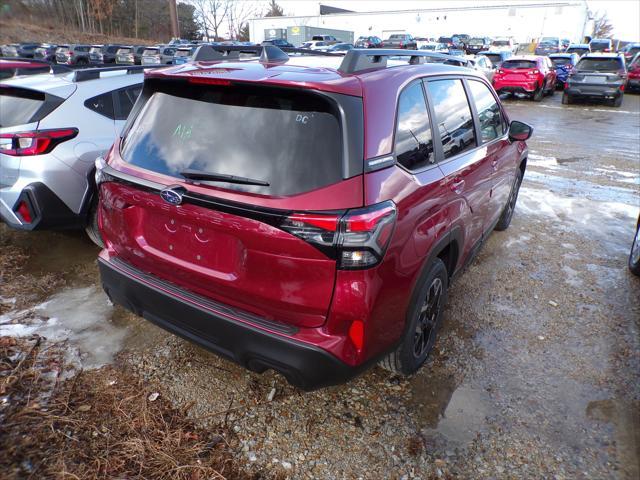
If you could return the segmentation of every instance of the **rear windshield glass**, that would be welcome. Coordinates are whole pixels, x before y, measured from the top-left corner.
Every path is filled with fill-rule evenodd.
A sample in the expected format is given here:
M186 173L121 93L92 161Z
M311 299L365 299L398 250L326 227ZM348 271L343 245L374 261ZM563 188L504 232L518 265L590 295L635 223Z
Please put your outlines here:
M342 153L340 124L333 105L316 95L265 88L202 87L190 86L187 90L178 86L165 85L150 96L141 112L128 130L122 152L123 157L127 162L153 171L180 178L180 172L189 169L212 173L234 175L268 182L270 186L243 185L217 182L212 185L230 189L277 196L297 194L338 182L341 178Z
M191 54L191 49L186 50L182 50L180 49L178 50L177 50L175 55L179 57L188 56Z
M502 68L507 69L529 69L538 67L535 61L523 60L507 60L502 63Z
M571 59L567 57L552 57L551 60L554 65L555 66L559 66L571 64Z
M584 58L579 61L576 67L578 71L594 71L615 72L619 70L623 69L622 61L617 58Z
M484 44L484 39L482 38L473 38L469 40L469 44L473 45L480 44Z
M610 46L610 42L608 41L601 41L595 40L590 43L591 48L593 49L594 47L599 48L609 48Z
M143 55L154 55L158 54L158 50L157 48L154 48L150 49L146 49L143 51Z
M57 52L64 53L65 53L69 51L69 47L58 47Z
M124 54L131 53L132 49L130 48L120 48L119 50L118 48L117 54Z
M555 45L559 44L559 39L554 37L544 37L540 40L539 44L542 45Z
M43 93L29 90L14 88L0 88L0 128L9 127L31 123L39 120L36 115L46 100Z
M101 53L102 51L102 47L91 47L90 52L91 53Z
M492 63L497 64L501 64L499 63L503 60L502 59L501 55L497 54L485 54L483 55L490 59Z
M567 49L567 53L577 53L588 52L589 50L588 48L582 47L572 47Z
M508 40L496 40L492 42L493 47L494 46L509 46L509 44L510 44Z

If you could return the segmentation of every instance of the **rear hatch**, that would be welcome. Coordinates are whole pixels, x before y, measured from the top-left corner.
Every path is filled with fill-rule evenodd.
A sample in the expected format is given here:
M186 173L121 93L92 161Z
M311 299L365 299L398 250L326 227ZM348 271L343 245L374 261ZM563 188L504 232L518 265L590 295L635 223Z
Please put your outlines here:
M134 61L133 48L127 47L126 47L118 49L116 55L116 59L117 63L133 63Z
M101 185L103 231L111 254L140 269L206 297L269 319L299 326L319 326L324 323L332 297L336 271L336 256L332 244L337 233L337 223L346 209L363 206L362 169L362 99L338 94L326 95L310 91L269 87L198 78L191 81L146 79L139 114L131 115L120 145L116 145L107 161L120 172L133 174L133 182L109 181ZM234 175L221 181L206 181L207 174ZM346 111L351 117L349 140L346 145ZM174 185L170 192L158 191Z
M159 48L148 48L143 51L142 56L142 64L159 64L161 63L160 59Z
M572 83L585 86L601 87L612 87L623 84L626 79L626 70L621 58L601 57L603 58L593 57L591 58L584 58L579 61L575 68L575 72L570 78Z
M56 51L56 61L60 63L65 63L70 59L71 55L70 47L66 46L60 46Z
M501 72L503 75L502 79L507 81L520 82L530 82L538 73L536 61L528 60L506 60L500 67Z

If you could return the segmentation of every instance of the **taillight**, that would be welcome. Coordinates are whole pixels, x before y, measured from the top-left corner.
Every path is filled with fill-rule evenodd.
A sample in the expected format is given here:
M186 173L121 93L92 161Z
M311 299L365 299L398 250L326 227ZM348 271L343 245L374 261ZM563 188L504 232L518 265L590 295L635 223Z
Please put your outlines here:
M78 129L74 128L61 129L43 130L37 131L0 134L0 153L13 156L30 156L44 154L51 152L57 145L73 138L78 134Z
M540 73L538 69L534 69L534 70L527 72L531 75L536 75Z
M20 216L25 223L32 223L33 219L30 208L26 201L22 200L18 205L16 211Z
M502 74L506 73L501 69L499 69L495 72L498 74Z
M389 200L372 206L359 209L350 210L343 214L320 214L294 213L285 218L281 223L279 227L313 245L331 257L337 260L339 269L358 269L369 268L377 264L382 260L390 241L397 215L395 204Z

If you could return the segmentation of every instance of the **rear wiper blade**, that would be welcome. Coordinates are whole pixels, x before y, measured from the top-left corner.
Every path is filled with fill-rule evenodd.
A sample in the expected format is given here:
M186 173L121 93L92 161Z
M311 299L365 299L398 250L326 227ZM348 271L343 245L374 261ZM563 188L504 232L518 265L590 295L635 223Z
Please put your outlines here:
M216 181L239 184L266 186L270 186L269 182L250 178L218 173L211 173L189 169L188 169L180 172L180 175L190 180L211 181Z

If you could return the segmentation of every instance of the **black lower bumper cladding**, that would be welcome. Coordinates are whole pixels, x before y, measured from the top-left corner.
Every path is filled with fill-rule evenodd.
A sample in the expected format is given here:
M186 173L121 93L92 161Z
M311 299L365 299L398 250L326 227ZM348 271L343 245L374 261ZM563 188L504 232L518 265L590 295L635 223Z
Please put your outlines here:
M139 276L134 268L120 261L109 261L99 258L98 262L103 288L112 301L168 331L182 337L253 371L262 372L271 368L284 375L290 383L305 390L311 390L344 382L362 372L367 366L350 367L322 349L220 315L199 305L208 301L190 303L183 298L199 298L186 291L178 297L167 292L166 285L159 279L155 282L149 281L149 276L141 272ZM172 285L170 291L179 291L178 287Z

